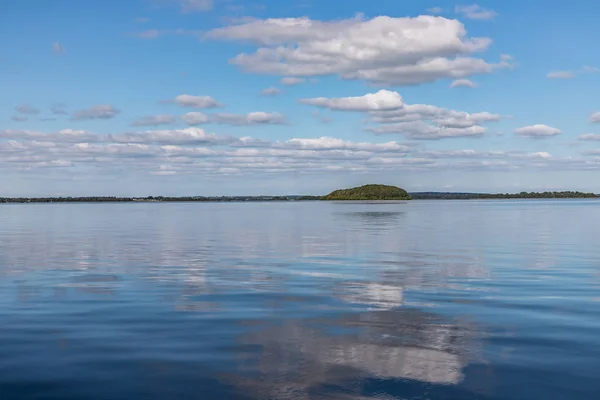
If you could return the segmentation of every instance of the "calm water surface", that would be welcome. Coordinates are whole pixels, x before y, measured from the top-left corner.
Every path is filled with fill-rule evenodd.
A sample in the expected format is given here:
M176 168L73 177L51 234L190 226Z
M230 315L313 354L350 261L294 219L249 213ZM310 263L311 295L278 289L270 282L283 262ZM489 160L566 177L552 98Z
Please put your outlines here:
M600 391L600 202L591 200L562 201L416 201L400 204L289 203L80 204L0 205L0 399L499 399L599 399Z

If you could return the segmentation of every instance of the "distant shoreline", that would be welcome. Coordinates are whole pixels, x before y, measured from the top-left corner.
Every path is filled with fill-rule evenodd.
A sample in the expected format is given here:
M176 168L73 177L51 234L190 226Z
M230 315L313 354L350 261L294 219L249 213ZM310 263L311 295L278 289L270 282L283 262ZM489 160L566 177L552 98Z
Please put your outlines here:
M0 197L0 204L53 203L163 203L186 202L285 202L308 201L332 201L324 200L322 196L311 196L291 195L289 196L184 196L180 197L160 196L136 197L93 196L73 197ZM532 199L598 199L600 194L565 191L563 192L523 192L515 194L460 193L452 192L417 192L409 193L412 200L475 200Z

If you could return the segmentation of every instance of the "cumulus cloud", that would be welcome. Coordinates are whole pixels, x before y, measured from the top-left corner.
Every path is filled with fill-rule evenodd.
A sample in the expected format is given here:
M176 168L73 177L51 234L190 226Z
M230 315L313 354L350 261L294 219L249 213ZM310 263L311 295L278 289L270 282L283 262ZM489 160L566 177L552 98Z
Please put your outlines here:
M451 88L464 87L474 88L478 85L472 81L468 79L458 79L451 82L450 86Z
M283 85L290 86L294 86L305 82L305 79L301 78L293 77L285 77L280 80L280 81Z
M378 134L389 133L399 133L404 134L413 139L437 139L459 137L481 136L488 130L480 124L499 121L503 116L487 112L468 113L424 104L406 104L399 93L382 89L378 92L356 97L300 99L302 103L337 111L345 111L364 112L368 114L368 121L385 125L374 127L367 127L367 131Z
M63 46L59 43L58 42L54 42L52 45L52 49L55 54L64 54L66 51Z
M35 115L40 113L39 109L26 104L22 104L24 105L19 105L15 107L15 111L21 114L31 115Z
M280 18L260 19L215 29L204 35L204 39L239 41L259 45L257 52L240 54L230 61L249 72L298 77L337 75L344 79L358 79L381 85L409 85L435 81L443 78L462 79L477 74L490 73L499 69L512 67L507 59L494 64L468 55L486 50L492 41L488 38L468 38L463 23L441 17L423 15L413 18L395 18L382 16L366 20L359 16L353 19L330 21L312 20L308 18Z
M131 124L131 126L151 126L166 125L175 123L176 119L174 116L166 114L160 114L158 115L148 116L142 117Z
M496 12L492 10L486 9L476 4L470 5L459 5L455 7L455 13L462 15L464 18L476 20L488 20L492 19L497 16Z
M200 96L185 94L176 96L174 100L165 100L161 102L166 103L174 103L182 107L186 107L202 109L206 109L222 107L225 106L210 96Z
M594 112L590 117L590 122L595 123L600 123L600 112Z
M99 105L96 105L86 109L78 110L74 111L71 119L77 121L81 120L100 119L109 119L113 118L118 115L121 111L109 104L103 104Z
M286 118L282 114L271 112L251 112L247 114L216 113L210 116L210 121L215 123L238 126L251 125L286 124Z
M201 112L189 112L180 117L187 125L194 126L204 124L209 122L209 119L207 115Z
M300 99L301 103L338 111L362 111L393 110L402 108L404 104L401 95L396 92L383 89L375 93L369 93L365 95L353 97L331 98L320 97L316 98Z
M281 89L274 87L271 87L261 90L260 94L264 96L273 96L278 95L282 93Z
M571 79L575 77L575 73L571 71L552 71L547 74L546 77L552 79Z
M535 124L537 125L527 126L515 129L514 133L521 136L525 137L534 138L543 138L550 137L558 135L563 132L559 129L542 124Z
M367 128L367 130L377 134L386 133L402 133L413 139L422 140L434 140L446 138L465 137L479 137L486 133L488 129L480 125L486 123L499 121L502 116L487 112L469 113L456 111L429 105L415 104L393 112L383 112L371 113L371 121L385 124L378 127Z

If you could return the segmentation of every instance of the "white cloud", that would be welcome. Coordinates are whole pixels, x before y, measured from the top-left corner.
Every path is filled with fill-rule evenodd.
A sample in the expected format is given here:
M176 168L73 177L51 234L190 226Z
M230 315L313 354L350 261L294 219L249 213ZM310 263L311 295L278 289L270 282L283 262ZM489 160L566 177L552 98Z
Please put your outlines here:
M594 112L590 117L590 122L595 123L600 123L600 112Z
M146 144L150 143L169 144L222 144L231 142L232 138L219 136L213 133L208 133L202 129L192 127L190 128L171 130L151 130L143 132L133 133L126 133L115 135L109 135L108 139L118 143L141 143Z
M15 111L21 114L31 115L35 115L40 113L39 109L26 104L22 104L24 105L19 105L15 107Z
M209 122L209 119L207 115L201 112L189 112L180 117L187 125L189 125L194 126L204 124Z
M413 139L435 139L459 137L481 136L488 130L480 124L491 122L498 122L503 116L487 112L467 113L424 104L406 104L397 92L381 90L379 92L357 97L300 99L302 103L337 111L344 111L367 112L369 116L369 121L384 124L395 124L375 127L369 127L365 130L378 134L389 133L402 133Z
M216 113L210 116L210 121L215 123L238 126L251 125L283 124L286 123L286 118L282 114L271 112L251 112L247 114Z
M281 89L274 87L271 87L261 90L260 94L264 96L274 96L282 93Z
M306 138L294 138L284 142L276 142L273 147L286 148L292 148L310 150L345 150L360 151L383 152L394 152L407 153L411 150L408 146L400 144L394 141L383 143L352 142L330 137L321 137L312 139Z
M476 4L471 5L459 5L455 7L455 13L459 14L468 19L479 20L488 20L492 19L498 15L495 11L486 9Z
M54 42L52 45L52 49L55 54L64 54L66 51L63 46L59 43L58 42Z
M600 141L600 134L583 134L579 136L579 140L588 141Z
M213 0L172 0L179 4L181 12L186 13L203 12L212 10L213 6Z
M527 126L515 129L514 133L521 136L525 137L536 138L543 138L550 137L558 135L562 133L559 129L542 124L535 124L537 125Z
M432 125L420 120L418 121L402 122L394 124L383 125L376 127L367 128L366 130L376 134L399 133L407 135L409 138L417 140L436 140L446 138L471 137L481 137L488 129L478 125L466 127L447 127Z
M283 85L290 86L294 86L305 82L305 79L301 78L293 77L285 77L280 80L280 81Z
M584 65L582 69L584 71L582 72L591 73L600 73L600 68L595 67L591 66Z
M379 123L392 123L416 121L429 121L441 127L469 127L483 123L499 121L503 116L487 112L483 112L471 113L442 108L436 106L423 104L406 104L401 109L390 111L378 111L369 113L371 121Z
M198 96L186 94L176 96L174 100L165 100L161 102L166 103L174 103L182 107L188 107L192 108L205 109L223 107L224 105L220 103L212 97L208 96Z
M496 63L489 63L481 59L468 57L472 53L486 50L492 41L487 38L468 38L464 26L456 20L424 15L413 18L394 18L382 16L367 20L358 17L353 19L333 21L322 21L305 18L275 18L259 20L218 28L208 32L204 37L208 39L240 41L254 43L260 46L256 52L240 54L231 61L249 72L288 76L304 77L324 75L338 75L344 79L361 79L375 84L392 85L408 85L435 81L442 78L459 79L512 66L506 59Z
M575 77L575 73L571 71L552 71L547 74L546 77L552 79L571 79Z
M464 87L474 88L478 85L472 81L468 79L458 79L451 82L450 86L451 88Z
M426 151L420 146L404 144L393 141L384 143L354 142L332 137L301 138L272 142L247 137L237 138L216 135L197 128L186 129L161 130L100 136L83 131L69 129L51 133L24 130L0 131L0 162L0 168L10 168L22 170L60 166L85 167L87 172L97 171L103 173L110 168L118 168L129 173L151 173L170 174L174 172L183 174L196 173L221 175L225 173L249 174L296 173L370 172L377 173L384 171L469 170L508 170L524 168L538 168L600 170L600 159L589 158L554 157L546 151L494 150L444 150ZM448 130L440 134L456 135L458 131ZM471 127L466 130L483 129Z
M78 120L101 119L109 119L113 118L121 112L120 110L116 108L109 104L101 104L85 109L74 111L72 115L72 120Z
M174 116L166 114L158 114L160 115L146 116L141 118L133 122L130 126L149 126L166 125L175 123L176 120Z
M100 139L99 135L83 130L64 129L54 132L48 133L30 130L0 130L0 138L7 139L30 140L64 143L69 142L77 142L96 141Z
M327 98L323 97L298 100L303 104L307 104L339 111L362 111L393 110L402 108L404 104L401 95L396 92L383 89L375 93L369 93L364 96L336 98Z

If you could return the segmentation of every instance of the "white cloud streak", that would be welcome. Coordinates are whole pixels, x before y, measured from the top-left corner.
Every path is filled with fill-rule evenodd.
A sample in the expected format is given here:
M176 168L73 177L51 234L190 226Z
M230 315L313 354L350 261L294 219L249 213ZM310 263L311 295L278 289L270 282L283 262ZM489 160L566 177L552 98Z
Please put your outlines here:
M177 96L172 100L163 100L162 103L175 103L181 107L185 107L201 109L206 109L224 107L224 105L220 103L216 100L210 96L199 96L186 94L182 94Z
M207 115L201 112L189 112L185 114L181 117L181 118L186 124L191 126L195 126L207 123L209 122L209 119Z
M470 5L459 5L455 7L455 13L459 14L465 18L475 20L489 20L493 19L498 15L495 11L484 8L476 4Z
M150 126L167 125L172 124L176 122L176 118L172 115L164 114L157 114L159 115L148 116L142 117L132 123L131 126Z
M375 93L371 93L361 96L337 98L327 98L323 97L303 99L299 100L301 103L329 109L337 111L359 111L364 112L369 111L392 110L402 108L404 104L402 97L396 92L385 90L383 89Z
M293 77L285 77L280 80L281 84L288 86L294 86L305 82L305 79L301 78Z
M547 74L546 77L552 79L571 79L575 78L575 73L571 71L552 71Z
M278 113L268 112L251 112L247 114L216 113L209 116L210 121L219 124L223 124L236 126L253 125L286 124L286 117Z
M542 124L535 124L537 125L527 126L515 129L514 133L518 135L523 137L534 138L538 138L538 139L556 136L563 132L559 129Z
M85 120L100 119L110 119L116 117L121 111L113 106L109 104L103 104L99 105L96 105L86 109L78 110L74 111L71 119L75 121Z
M261 90L260 94L264 96L274 96L278 95L282 93L281 89L274 87L270 87L262 90Z
M466 87L473 88L477 87L477 84L472 81L468 79L459 79L452 81L450 85L451 88Z

